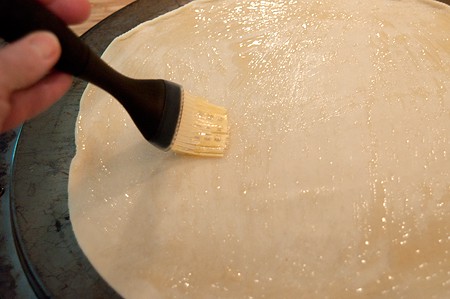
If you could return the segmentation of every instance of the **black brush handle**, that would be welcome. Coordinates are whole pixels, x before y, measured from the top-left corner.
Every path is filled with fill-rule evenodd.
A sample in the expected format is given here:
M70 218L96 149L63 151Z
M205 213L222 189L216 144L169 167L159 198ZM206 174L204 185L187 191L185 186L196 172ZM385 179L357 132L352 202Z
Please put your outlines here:
M167 149L174 136L180 107L173 112L173 105L177 106L176 101L180 101L181 87L174 83L163 80L137 80L129 78L115 71L104 62L80 39L68 28L64 22L36 0L0 0L0 36L10 43L17 40L32 32L40 30L49 31L56 35L61 45L61 56L56 65L56 69L81 78L98 86L113 95L125 108L145 138L159 147ZM176 102L170 105L166 103L168 98L173 96L174 91L180 98L172 100Z

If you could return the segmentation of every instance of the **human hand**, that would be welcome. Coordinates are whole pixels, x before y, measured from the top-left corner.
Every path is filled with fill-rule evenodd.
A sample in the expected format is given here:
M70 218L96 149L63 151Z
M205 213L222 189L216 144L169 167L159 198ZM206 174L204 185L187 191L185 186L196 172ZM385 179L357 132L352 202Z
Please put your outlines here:
M71 75L51 70L59 58L61 50L58 40L52 33L43 31L30 34L23 38L0 49L0 132L4 132L15 127L24 121L33 117L45 110L59 99L70 87L72 80ZM37 0L45 5L68 24L75 24L83 21L89 16L90 6L88 0Z

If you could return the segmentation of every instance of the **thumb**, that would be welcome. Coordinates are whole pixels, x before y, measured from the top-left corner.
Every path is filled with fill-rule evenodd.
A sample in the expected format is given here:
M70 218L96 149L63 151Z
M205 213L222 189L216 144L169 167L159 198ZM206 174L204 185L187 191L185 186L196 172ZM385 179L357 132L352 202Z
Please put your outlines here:
M5 89L10 92L26 88L32 86L46 75L53 67L59 58L61 51L57 37L51 33L42 31L29 34L25 37L17 41L6 46L0 50L0 88Z

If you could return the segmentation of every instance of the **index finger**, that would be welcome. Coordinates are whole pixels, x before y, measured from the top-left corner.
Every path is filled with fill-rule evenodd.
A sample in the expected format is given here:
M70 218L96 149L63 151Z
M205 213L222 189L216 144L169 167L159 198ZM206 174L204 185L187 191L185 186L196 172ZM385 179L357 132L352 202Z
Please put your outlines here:
M57 15L68 24L77 24L82 22L87 19L90 13L90 4L88 0L37 0L46 6L50 10Z

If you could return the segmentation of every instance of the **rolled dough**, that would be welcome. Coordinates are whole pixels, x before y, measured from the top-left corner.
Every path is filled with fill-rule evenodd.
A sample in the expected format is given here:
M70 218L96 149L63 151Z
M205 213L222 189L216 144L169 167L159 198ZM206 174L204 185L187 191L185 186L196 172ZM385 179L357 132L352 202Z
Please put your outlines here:
M181 84L192 93L205 97L211 102L228 108L231 131L228 151L223 159L194 158L158 151L144 140L122 107L106 93L90 85L83 95L76 130L77 153L71 165L69 181L70 216L78 242L92 264L111 286L128 298L450 298L450 6L427 0L350 0L340 1L318 0L221 0L217 1L195 1L173 12L141 25L116 39L102 57L121 72L136 78L164 78Z

